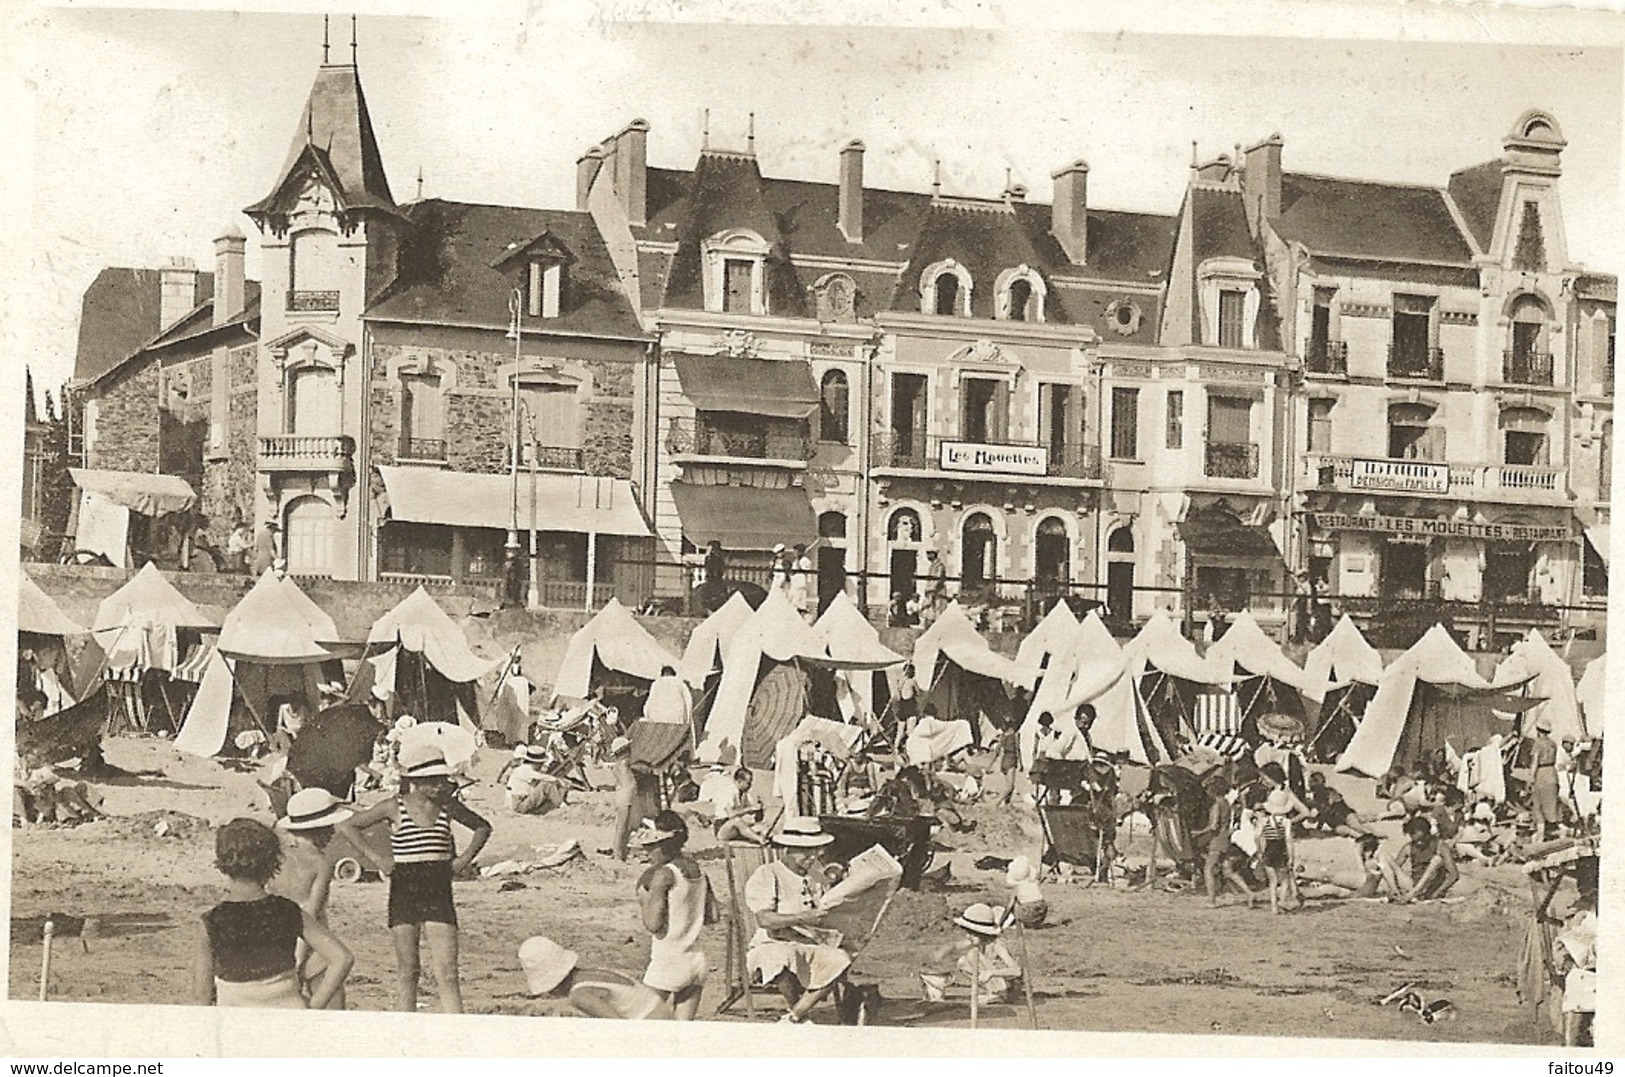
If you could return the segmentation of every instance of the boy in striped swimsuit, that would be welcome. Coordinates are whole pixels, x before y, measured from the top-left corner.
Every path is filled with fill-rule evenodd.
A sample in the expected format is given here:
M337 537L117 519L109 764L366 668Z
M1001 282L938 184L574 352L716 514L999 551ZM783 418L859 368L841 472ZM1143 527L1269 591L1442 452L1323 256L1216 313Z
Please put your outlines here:
M463 1012L458 973L458 930L452 892L452 878L468 868L490 837L491 825L456 797L457 787L443 753L435 747L414 745L401 751L401 795L381 801L336 826L375 868L389 877L388 920L396 953L401 1010L416 1012L420 971L420 938L427 935L442 1012ZM391 854L387 862L373 855L359 833L384 818L391 822ZM451 827L454 821L472 833L468 847L459 855Z

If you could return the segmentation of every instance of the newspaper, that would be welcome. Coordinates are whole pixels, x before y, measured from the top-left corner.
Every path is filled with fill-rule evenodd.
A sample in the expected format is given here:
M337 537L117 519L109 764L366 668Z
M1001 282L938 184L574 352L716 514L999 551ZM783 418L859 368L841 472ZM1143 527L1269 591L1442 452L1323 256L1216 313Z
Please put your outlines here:
M900 884L903 872L902 865L881 846L876 845L851 860L846 877L822 896L816 904L826 913L820 929L838 933L839 938L831 943L853 953L865 945L874 931L882 909Z

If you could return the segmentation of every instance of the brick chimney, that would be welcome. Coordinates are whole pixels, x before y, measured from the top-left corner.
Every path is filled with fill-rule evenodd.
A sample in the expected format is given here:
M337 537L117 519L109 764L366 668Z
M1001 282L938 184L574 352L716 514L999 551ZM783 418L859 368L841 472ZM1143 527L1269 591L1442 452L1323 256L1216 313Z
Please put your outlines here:
M576 170L576 207L578 211L587 212L591 188L605 161L604 147L595 145L587 150L583 156L578 158Z
M1281 135L1276 133L1245 151L1243 182L1244 194L1249 221L1256 231L1262 221L1271 221L1278 217L1281 210L1282 188L1282 151L1284 143Z
M194 261L188 257L174 256L159 270L160 284L160 331L168 329L197 305L196 290L198 271Z
M243 309L245 298L245 261L246 241L244 235L235 225L231 225L214 241L215 257L213 308L213 326L219 326L229 321Z
M1079 159L1053 173L1054 187L1052 206L1052 233L1072 263L1076 265L1086 264L1087 244L1087 182L1089 167L1086 161Z
M844 237L850 242L857 243L863 241L864 223L863 215L864 207L863 168L865 145L862 141L854 139L843 146L840 155L838 225Z
M650 125L644 119L635 119L617 136L614 157L614 187L619 194L630 224L640 226L646 223L647 211L647 138Z

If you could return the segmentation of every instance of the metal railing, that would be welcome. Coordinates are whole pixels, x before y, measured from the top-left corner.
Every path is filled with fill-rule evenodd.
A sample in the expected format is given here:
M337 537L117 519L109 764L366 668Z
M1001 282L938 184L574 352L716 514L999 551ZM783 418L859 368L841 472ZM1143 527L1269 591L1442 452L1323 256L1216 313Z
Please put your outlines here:
M665 440L666 449L670 454L804 463L812 457L813 442L804 423L777 423L765 418L751 428L713 423L702 418L671 418L668 423Z
M1348 364L1348 344L1343 341L1328 340L1320 342L1311 341L1305 357L1305 369L1308 373L1343 376L1347 374Z
M1552 353L1537 351L1524 352L1508 348L1503 354L1503 381L1514 384L1549 386L1554 385L1554 366Z
M1487 494L1511 492L1550 494L1556 496L1567 496L1563 468L1545 465L1481 464L1448 463L1448 494ZM1355 461L1361 459L1385 459L1379 456L1362 457L1337 454L1307 453L1302 456L1300 477L1318 489L1352 491L1352 479Z
M1258 444L1210 443L1205 446L1204 465L1204 474L1210 478L1255 479L1259 474L1260 453Z
M290 290L286 297L286 310L292 312L337 312L340 308L340 292L336 290Z
M1076 443L1067 443L1057 447L1043 442L1006 439L994 441L972 441L968 439L927 435L919 431L877 430L871 434L871 467L960 472L956 469L944 468L941 462L941 447L945 442L984 445L996 449L1046 449L1044 475L1051 477L1098 480L1105 474L1099 445ZM983 473L998 474L1025 474L1014 469L1003 471L993 468Z
M337 469L349 466L354 457L355 443L351 437L344 435L319 436L305 435L272 435L259 438L259 460L262 468L294 468Z
M443 462L447 459L447 442L443 439L435 439L421 438L408 435L401 438L398 458L404 460L417 460Z
M536 467L543 470L584 472L584 450L579 447L522 444L520 450L520 464L522 468L529 467L534 455Z
M1442 348L1430 347L1424 350L1400 349L1397 345L1389 343L1387 373L1390 378L1442 381L1444 365Z

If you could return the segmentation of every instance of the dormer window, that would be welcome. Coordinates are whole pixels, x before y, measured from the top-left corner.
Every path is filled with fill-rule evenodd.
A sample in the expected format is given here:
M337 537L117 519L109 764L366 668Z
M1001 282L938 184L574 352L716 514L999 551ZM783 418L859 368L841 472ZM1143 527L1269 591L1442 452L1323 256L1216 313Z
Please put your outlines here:
M1261 275L1252 262L1236 257L1205 261L1199 269L1199 298L1203 344L1234 349L1252 349L1258 347L1256 327L1261 301Z
M750 315L764 315L768 313L765 267L769 246L761 236L749 230L733 230L708 238L702 245L705 268L704 288L706 309L710 311Z
M969 272L955 261L948 259L934 264L926 269L921 278L920 288L922 313L946 316L967 317L971 316L971 302L972 282Z
M996 285L998 300L996 317L1002 320L1030 322L1043 322L1045 318L1045 303L1047 288L1042 278L1025 264L1001 273Z
M561 262L536 259L529 262L526 295L528 316L536 318L554 318L559 315L563 280L563 266Z

